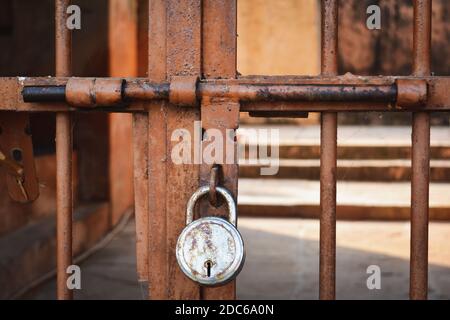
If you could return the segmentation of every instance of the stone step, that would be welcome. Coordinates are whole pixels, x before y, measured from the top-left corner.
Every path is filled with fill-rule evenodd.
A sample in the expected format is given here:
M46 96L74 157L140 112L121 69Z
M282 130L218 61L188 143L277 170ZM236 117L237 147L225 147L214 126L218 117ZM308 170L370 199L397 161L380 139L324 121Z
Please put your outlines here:
M345 181L410 181L411 171L411 160L407 159L379 160L370 160L362 159L351 160L338 160L337 180ZM273 167L277 162L252 161L240 161L239 176L242 178L264 178L318 180L320 177L320 159L280 159L278 163L278 172L274 175L262 175L261 168L267 168L270 163ZM430 182L450 182L450 160L430 160Z
M403 126L338 126L338 159L409 159L411 156L411 127ZM279 136L279 158L286 159L318 159L320 156L320 127L314 125L304 126L282 125L277 126L273 125L257 126L253 125L244 125L239 129L241 134L248 132L252 132L261 133L257 136L259 145L270 145L274 142L269 140L270 134L267 135L257 130L278 130ZM431 127L430 150L432 159L450 159L450 128L446 127ZM253 144L252 142L248 142L247 147ZM248 160L248 149L245 156Z
M239 195L238 199L239 213L242 216L273 217L287 217L318 218L320 214L319 192L320 186L318 181L283 179L249 179L241 178L239 182ZM383 220L407 220L410 216L410 182L351 182L343 181L337 183L337 213L338 219L359 220L366 219ZM450 183L430 183L430 220L446 220L450 218Z
M25 288L31 288L33 284L47 274L54 270L56 261L56 241L55 236L56 230L54 214L22 227L8 234L0 239L0 299L9 299L19 296ZM73 251L74 255L79 255L96 244L108 231L110 227L109 203L103 202L81 205L75 208L73 219Z

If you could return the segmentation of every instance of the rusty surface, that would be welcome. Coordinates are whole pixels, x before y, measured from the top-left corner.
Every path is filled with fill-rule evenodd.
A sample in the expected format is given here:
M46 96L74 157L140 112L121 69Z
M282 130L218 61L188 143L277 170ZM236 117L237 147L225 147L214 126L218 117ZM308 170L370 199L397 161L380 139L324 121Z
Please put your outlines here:
M410 298L414 300L421 299L427 299L428 293L428 231L429 209L429 183L430 161L430 117L428 113L422 112L413 113L412 134L412 162L411 193L411 244L410 267ZM413 74L416 76L428 76L431 72L431 24L432 0L414 0L414 29L413 52Z
M57 169L56 175L57 183L56 191L57 197L56 211L57 227L57 298L61 300L73 299L73 292L67 286L68 275L66 271L68 266L72 265L72 215L73 211L72 188L72 126L71 115L68 113L57 113L56 118L56 147ZM71 0L55 0L56 56L56 76L61 77L66 77L70 76L71 70L71 32L66 26L66 21L67 17L66 10Z
M23 176L23 167L16 162L7 158L0 149L0 166L6 169L7 173L20 178Z
M241 102L241 111L303 112L310 111L409 111L415 110L438 111L450 110L450 95L447 88L450 84L450 77L430 77L426 76L410 77L364 77L348 75L334 77L330 76L306 77L244 77L237 79L206 79L198 83L196 95L199 99L233 100ZM4 104L0 105L5 110L30 111L60 111L77 110L54 101L56 97L61 97L61 88L68 80L64 78L0 78L0 82L9 89L4 91L0 85L0 91L6 93L0 99ZM142 101L163 100L168 99L170 83L163 81L157 82L139 78L125 80L122 93L123 99L128 105L112 108L108 108L104 111L136 112L144 111ZM40 102L25 103L20 96L16 97L10 90L15 87L21 93L25 93L28 101L35 99ZM42 103L45 94L51 103ZM426 100L424 84L427 88ZM395 102L399 99L402 104Z
M134 206L136 230L136 248L138 281L148 281L149 267L149 237L148 233L149 229L148 190L148 127L148 112L138 113L133 115L133 138L132 142L133 146ZM136 48L138 57L137 62L137 74L140 76L147 76L148 66L148 31L149 1L139 0L137 3L137 37L138 39ZM131 93L132 80L124 84Z
M166 165L167 159L167 126L165 102L154 102L149 105L148 122L148 205L149 226L148 233L149 258L148 262L149 266L148 280L149 284L149 299L168 299L168 276L167 244L166 201L167 175ZM164 0L149 1L148 59L148 76L156 81L166 81L166 8Z
M335 299L336 254L336 178L337 156L337 113L331 112L323 112L321 115L321 144L320 167L320 205L321 209L320 220L320 227L319 290L319 298L322 300L330 300ZM337 55L338 47L338 12L339 0L322 0L322 40L321 63L321 73L325 75L336 75L338 71Z
M175 76L171 78L169 93L169 103L182 106L193 106L197 105L197 90L198 76Z
M45 101L45 96L50 101L66 101L71 105L77 107L113 106L124 101L140 100L144 101L164 99L168 98L170 103L182 106L196 106L198 102L197 97L215 99L226 99L243 102L254 102L299 101L312 102L316 101L335 102L345 101L350 102L366 101L377 102L395 102L398 94L398 81L404 86L405 94L414 91L420 92L426 84L425 80L400 79L395 83L388 85L375 85L360 83L335 84L319 83L281 83L259 82L257 78L252 84L245 81L205 81L198 83L197 77L174 77L170 83L153 83L145 80L139 79L129 81L117 79L109 79L105 78L89 79L72 78L68 80L65 91L66 99L60 94L65 88L60 86L25 86L22 94L25 102L36 102ZM413 107L426 103L426 92L416 104L410 103ZM100 101L100 95L107 97Z
M423 106L426 104L427 100L428 90L426 81L420 80L412 80L408 81L403 79L399 79L396 81L397 87L397 96L396 103L400 106L406 108L412 107L413 108Z
M162 102L149 106L149 166L149 244L150 248L149 263L149 298L154 299L199 299L200 295L199 287L185 276L179 268L175 255L176 243L178 236L185 225L183 214L187 201L191 195L198 187L198 167L191 164L174 164L170 158L173 144L171 140L171 135L174 130L181 128L188 129L193 136L193 122L199 119L199 112L191 108L181 108ZM200 76L201 66L200 48L201 22L201 2L197 0L182 1L169 0L167 1L151 1L149 8L149 77L158 81L175 76Z
M344 101L353 102L351 101L395 102L396 94L396 86L368 86L336 85L316 84L312 85L276 84L269 85L261 84L248 84L222 85L218 83L208 84L210 83L199 84L199 94L202 98L209 97L213 99L224 98L244 102L251 102L266 101L270 102L281 101L324 101L329 102Z
M235 1L189 0L184 2L156 0L149 3L149 79L79 79L83 85L73 88L73 83L65 78L70 75L70 37L63 24L65 13L60 9L69 1L57 1L57 78L0 78L0 109L20 111L46 111L55 112L76 110L60 102L62 87L66 86L67 101L74 106L90 106L105 105L114 107L103 110L135 112L135 187L143 192L136 197L142 238L148 237L150 244L148 257L142 255L141 266L148 262L149 296L153 299L171 298L176 299L216 299L235 298L234 282L224 287L200 289L181 276L174 259L174 243L183 225L179 215L192 191L198 186L198 175L201 184L211 184L211 165L190 165L175 165L169 161L172 149L170 133L177 128L191 128L199 116L197 108L183 108L178 105L196 105L199 97L203 129L214 128L224 131L238 128L240 111L249 111L264 115L302 113L309 111L323 111L321 123L321 237L320 250L320 299L335 299L336 140L337 126L337 111L373 111L450 110L449 77L430 77L430 58L431 0L415 1L414 46L414 77L357 77L349 75L337 77L337 0L323 0L322 49L322 77L243 77L236 80L236 29ZM425 112L414 112L413 119L411 234L411 299L426 299L427 285L429 142L430 126L429 115ZM71 260L71 152L71 121L69 113L57 113L58 195L58 298L70 298L70 293L63 289L62 266ZM237 163L224 165L223 183L236 197L237 187ZM47 86L42 90L49 92L36 91L37 102L25 103L21 97L25 84ZM201 207L202 215L224 215L224 208L212 208L205 205ZM203 75L207 78L197 84L184 79ZM53 89L58 98L51 101L44 98ZM146 279L145 267L140 268L140 279ZM143 183L147 187L149 198L145 199ZM124 101L131 105L114 109ZM144 169L148 161L148 172ZM141 242L141 253L145 242Z
M216 207L218 206L217 189L218 186L220 181L221 169L221 165L214 164L211 168L209 182L209 202L212 206Z
M167 108L167 160L166 165L167 175L166 204L167 210L166 214L167 222L167 259L165 263L168 271L168 295L170 299L200 299L200 288L184 275L178 265L175 253L177 239L185 225L184 217L180 213L184 212L188 200L192 194L198 187L198 165L190 164L176 164L171 160L172 148L177 144L171 141L171 136L175 129L184 128L194 137L194 122L200 119L199 111L191 108L182 108L169 104ZM184 1L166 0L167 12L167 78L169 79L174 76L201 76L201 22L202 16L200 0L188 0Z
M67 103L73 106L78 107L114 106L122 104L124 100L123 97L123 89L125 82L123 79L106 78L71 78L67 81L65 93Z
M126 101L139 100L143 101L154 100L168 100L169 98L170 84L166 82L158 83L151 82L151 80L145 79L139 79L131 80L131 79L126 81L124 88L123 96Z
M78 107L89 107L95 105L95 96L91 93L94 85L94 79L92 78L76 79L78 78L72 78L67 81L65 93L66 101L71 105Z
M101 106L111 106L120 105L123 101L123 95L122 97L124 83L125 83L123 79L97 79L94 84L95 100L96 105Z
M236 0L203 0L202 43L202 73L206 79L234 79L237 73L236 69L237 51L236 37L237 33L237 5ZM222 166L221 185L230 191L237 200L238 181L237 143L234 137L227 134L227 129L231 129L234 134L239 125L239 118L240 104L234 99L213 99L209 97L202 97L201 106L201 117L203 129L218 129L226 139L227 149L223 156L235 156L228 162L223 159ZM201 298L206 300L223 299L236 299L236 282L232 281L224 286L213 288L201 288ZM226 217L228 213L224 205L217 208L210 206L208 201L204 201L200 208L200 216L217 216ZM211 164L203 163L200 167L200 185L209 185ZM202 149L207 145L209 141L202 141Z
M4 159L0 159L0 168L5 169L0 173L6 176L6 180L9 196L15 201L22 203L28 203L37 199L39 195L39 188L34 161L33 148L29 120L30 115L12 112L0 112L0 152L2 152Z
M144 281L148 280L149 249L148 248L148 225L149 227L148 213L148 145L147 141L148 137L148 113L138 113L133 115L133 149L134 171L134 206L136 226L136 249L138 281Z

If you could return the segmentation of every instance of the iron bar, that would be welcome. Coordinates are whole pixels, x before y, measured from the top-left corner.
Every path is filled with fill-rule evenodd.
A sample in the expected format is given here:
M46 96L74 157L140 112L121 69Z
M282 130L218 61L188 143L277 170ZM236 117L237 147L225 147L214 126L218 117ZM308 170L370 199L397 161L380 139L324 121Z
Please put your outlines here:
M56 192L57 201L56 206L57 232L57 298L60 300L68 300L73 298L73 292L68 288L67 283L68 276L67 269L72 263L72 214L73 210L72 193L72 126L70 113L56 113L56 157L57 161L56 178L57 179ZM70 31L66 26L66 10L70 3L70 0L56 0L55 5L56 47L56 76L62 77L66 77L70 76L71 70L71 35Z
M171 286L169 280L171 274L168 262L168 247L167 238L170 233L168 218L168 202L166 198L166 194L169 187L167 157L168 153L167 132L168 113L166 103L159 101L148 103L148 114L147 118L148 124L147 148L148 170L148 265L148 298L155 300L170 299ZM165 81L167 72L167 36L166 32L167 24L167 0L154 0L148 2L149 7L148 51L148 76L158 81Z
M201 73L206 79L213 80L221 78L230 79L236 78L237 48L236 38L237 30L237 0L202 0L202 66ZM229 140L234 135L239 123L239 116L240 104L226 98L216 99L211 99L204 97L198 97L203 130L207 131L211 129L218 130ZM231 192L236 200L238 191L238 166L236 158L234 161L223 161L217 171L205 162L199 166L199 181L202 186L217 182ZM200 298L206 300L236 300L236 281L232 281L225 285L215 288L201 287ZM228 213L224 206L220 206L222 200L218 198L216 202L217 207L212 206L207 200L199 205L199 216L205 216L213 215L227 218ZM227 154L237 154L237 141L227 141ZM203 148L207 145L208 141L203 141ZM214 195L210 199L214 202ZM197 87L203 85L199 83Z
M205 98L217 98L233 100L240 100L240 112L255 112L267 111L287 113L293 112L350 111L450 111L450 77L411 76L407 77L355 77L341 76L295 77L244 77L236 79L213 79L201 80L196 86L196 95L199 101ZM61 91L67 82L68 78L0 78L0 110L36 112L80 111L87 108L77 108L64 101ZM86 109L93 108L107 112L142 112L146 111L142 102L151 101L159 101L169 99L170 83L162 81L158 84L147 79L126 79L122 95L113 95L120 100L113 106L94 105ZM100 97L108 96L105 89L101 89ZM289 89L285 95L284 87ZM340 96L340 90L345 93Z
M320 205L321 209L320 222L320 247L319 298L322 300L335 300L336 247L336 190L337 144L337 113L333 112L323 112L321 115L321 144L320 167ZM337 43L338 33L338 0L322 0L322 41L321 68L322 74L329 75L337 75L338 70L337 53L338 47Z
M410 268L410 298L415 300L419 299L422 300L427 299L428 289L428 233L429 211L429 184L430 162L430 115L426 112L413 112L412 135L412 166L411 189L411 237ZM416 76L429 76L431 73L431 60L430 56L431 48L431 22L432 0L414 0L414 7L413 74Z
M342 85L338 84L332 85L320 84L316 85L298 84L288 84L284 85L274 84L230 84L232 85L211 83L206 82L198 84L197 97L209 97L235 99L244 102L251 102L266 101L270 102L279 101L304 101L313 102L317 101L332 102L360 102L364 101L379 102L389 102L394 103L397 98L397 87L395 84L389 85L363 85L359 86L351 85ZM154 84L136 81L125 86L122 98L126 101L143 101L168 99L169 95L169 85L164 83L162 84ZM50 102L55 101L64 102L66 98L65 94L66 90L65 86L25 86L22 92L23 98L25 102Z
M133 115L133 139L134 193L134 205L136 225L136 236L137 268L139 281L144 281L148 279L148 206L148 146L147 142L148 134L148 113L137 113Z

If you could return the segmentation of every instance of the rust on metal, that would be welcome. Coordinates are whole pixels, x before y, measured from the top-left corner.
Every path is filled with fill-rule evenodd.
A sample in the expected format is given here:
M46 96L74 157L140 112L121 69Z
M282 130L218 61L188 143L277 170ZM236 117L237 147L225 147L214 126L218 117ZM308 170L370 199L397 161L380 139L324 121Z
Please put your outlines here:
M211 168L210 174L209 187L209 201L212 206L217 207L218 205L217 191L216 189L219 184L221 171L221 165L214 164Z
M135 100L141 101L160 100L169 100L170 83L166 82L158 83L154 83L147 79L126 79L123 89L123 94L124 100L128 102Z
M116 106L122 104L124 100L123 97L125 79L99 78L71 78L67 81L65 93L66 102L75 107L85 107L108 106Z
M414 108L423 106L427 103L427 98L428 90L426 81L422 80L409 80L399 79L396 81L397 87L397 96L396 103L400 106L406 108Z
M99 106L111 106L120 105L123 101L123 88L125 81L122 79L97 79L94 84L93 90L95 93L95 104Z
M343 75L345 76L293 77L244 77L237 79L203 79L197 85L196 92L192 91L189 100L193 103L194 95L200 100L229 100L241 103L240 111L249 111L256 112L269 111L277 113L298 112L317 111L399 111L412 110L441 111L450 110L450 95L447 89L450 84L450 77L366 77ZM60 105L55 102L64 102L64 95L60 94L68 80L59 78L28 78L19 84L24 101L19 100L11 102L11 97L6 96L9 103L4 105L7 110L30 111L62 111L75 110L65 106L62 110ZM144 112L143 102L168 99L171 83L163 81L158 83L147 79L123 79L122 100L114 102L117 112ZM91 91L90 80L84 79L88 83L83 91L74 96L74 100L84 100L83 105L94 106L95 91ZM9 84L13 80L3 78ZM46 104L38 103L44 101L53 102Z
M413 112L412 137L412 161L411 192L411 243L410 266L410 298L415 300L418 299L427 299L428 293L428 233L429 211L429 186L430 164L430 117L428 113L424 112ZM431 34L432 0L414 0L414 29L413 52L413 76L429 76L431 73Z
M199 84L201 97L222 98L244 102L253 102L264 101L268 102L281 101L310 101L308 102L319 101L331 102L340 101L372 101L376 102L380 101L391 102L395 102L396 94L396 90L395 86L357 86L316 84L312 85L276 84L269 85L259 84L253 84L221 85L217 83L210 84L207 82Z
M337 144L337 113L333 112L323 112L321 115L321 143L320 166L320 206L321 210L320 223L319 292L320 299L325 300L330 300L335 299L336 254L336 190ZM321 70L322 74L334 76L338 74L338 58L337 54L338 46L338 9L339 5L338 0L322 0L322 35Z
M236 76L237 46L236 40L237 28L237 0L203 0L202 43L202 73L208 81L235 81ZM228 162L223 159L222 163L220 184L232 193L234 199L237 199L238 167L237 158L237 142L235 141L236 131L239 125L240 102L233 98L219 98L203 96L200 91L201 106L200 104L202 125L203 129L218 129L227 140L227 144L232 150L227 149L227 153L234 153L234 161ZM232 281L225 285L215 288L201 288L201 298L206 300L231 299L236 299L236 282ZM208 201L204 201L199 207L201 216L212 216L227 217L228 213L225 206L213 207L209 206ZM210 176L210 165L203 163L200 167L199 181L202 186L208 185ZM209 141L202 141L202 149L207 145ZM222 203L219 197L218 204ZM232 137L227 133L232 132Z
M167 229L166 246L166 254L165 267L168 273L167 284L169 299L200 299L200 288L183 274L178 265L175 252L178 237L185 225L183 214L188 200L192 194L199 186L198 181L199 170L198 166L190 163L176 164L168 159L166 163L167 177L168 184L165 191L166 206L171 209L166 211ZM167 34L166 45L167 79L177 76L201 76L201 58L202 0L187 0L183 1L173 0L165 0L167 13L166 30ZM200 120L200 112L194 108L181 108L171 104L167 104L166 132L167 136L167 158L172 154L172 150L175 145L170 139L171 133L178 128L186 128L193 137L193 122Z
M92 90L94 83L94 79L92 78L78 79L76 78L72 78L67 81L65 93L65 99L67 103L76 107L90 107L95 105L95 96Z
M182 106L196 106L198 102L197 101L197 90L198 76L175 76L171 78L169 93L169 103Z
M20 178L23 176L23 167L16 162L7 158L1 150L0 151L0 168L1 166L7 170L7 173Z
M134 176L134 206L136 225L136 252L138 280L143 281L148 280L149 249L148 246L148 228L149 224L148 215L148 155L148 113L137 113L133 115L133 154Z
M56 114L56 157L57 161L56 178L57 182L56 189L57 204L56 202L57 256L57 298L61 300L73 299L73 291L67 287L67 283L68 275L67 270L68 266L72 265L72 217L73 211L72 188L72 123L70 113L65 112ZM70 3L70 0L55 0L55 10L56 46L56 77L67 77L71 75L71 32L66 26L67 15L66 10Z
M190 196L201 185L210 199L199 204L200 216L226 217L228 213L217 198L217 193L222 186L230 191L229 199L236 200L238 175L236 131L239 125L239 113L245 111L257 116L307 116L308 112L321 111L320 200L320 299L335 299L336 255L337 111L413 111L412 141L410 298L426 300L428 288L428 241L430 154L430 111L450 111L450 77L431 77L431 0L414 0L414 52L413 75L405 77L388 76L362 77L349 74L338 76L338 0L322 0L322 34L321 75L316 77L283 76L279 77L258 76L236 77L236 0L155 0L149 2L148 78L71 78L71 35L66 26L68 0L55 0L56 38L56 77L36 78L0 78L0 166L6 170L9 191L13 199L25 202L35 199L39 192L34 166L31 137L25 128L28 122L28 114L14 113L15 119L8 120L13 111L32 112L56 112L57 204L57 299L72 299L72 291L67 288L67 268L72 262L72 125L71 112L85 107L107 112L117 111L134 113L134 160L138 269L139 280L149 280L149 299L234 299L236 293L234 280L218 288L201 288L183 275L178 268L176 259L177 239L185 225L182 213ZM173 146L170 133L179 128L192 129L194 121L202 119L203 130L218 129L229 140L234 153L234 161L223 160L223 165L174 164L169 160ZM209 141L204 139L200 147L205 148ZM208 226L202 225L199 230L206 230Z
M0 157L0 166L6 175L6 182L10 198L17 202L24 203L28 203L37 199L39 195L39 187L34 160L32 140L28 114L23 113L7 112L0 112L0 152L3 154Z
M148 244L149 248L148 263L148 275L149 291L148 298L157 300L162 299L169 299L169 276L167 236L168 232L167 218L166 191L168 182L167 177L167 112L164 100L149 103L147 116L148 124L147 150L148 168ZM162 82L166 81L167 61L167 41L166 27L167 21L166 0L161 0L149 1L149 23L148 46L148 76L156 81Z
M177 238L185 224L182 213L190 196L198 187L198 166L190 164L176 165L169 160L173 145L170 139L172 131L179 128L192 128L194 121L199 120L199 112L193 108L179 108L162 100L149 106L149 224L149 244L150 248L149 259L149 299L200 299L200 287L188 279L179 268L175 254ZM159 0L149 2L149 77L161 82L175 76L200 76L201 70L201 0L178 1L174 0Z

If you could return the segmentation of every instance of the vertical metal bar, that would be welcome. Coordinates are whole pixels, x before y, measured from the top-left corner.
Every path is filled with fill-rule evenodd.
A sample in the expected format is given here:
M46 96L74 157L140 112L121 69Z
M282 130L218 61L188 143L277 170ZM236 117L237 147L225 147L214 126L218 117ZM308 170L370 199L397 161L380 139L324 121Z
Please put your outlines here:
M166 241L167 233L166 191L167 183L166 163L167 159L167 142L166 138L167 124L165 102L158 103L149 108L148 121L148 185L148 247L149 251L148 258L148 265L149 299L160 300L169 298L167 247ZM166 0L154 0L149 2L148 57L148 76L156 81L166 80L166 37Z
M424 112L413 112L412 137L412 167L411 190L411 234L410 275L410 299L427 299L428 289L428 222L429 198L430 124L430 118L428 113ZM427 76L431 74L431 60L430 56L431 48L431 22L432 0L414 0L414 23L413 74L416 76Z
M321 130L320 183L320 204L321 208L320 225L320 263L319 298L323 300L330 300L335 299L336 243L336 182L337 150L337 113L333 112L323 112L321 116ZM338 0L322 0L322 44L321 67L322 74L327 75L336 75L338 71L337 55L338 47Z
M160 300L169 298L168 277L167 246L166 240L167 236L166 197L167 176L166 171L167 144L166 137L167 123L165 107L165 102L161 102L149 108L148 121L148 197L148 248L149 252L148 259L148 267L149 299ZM166 80L166 40L167 36L166 31L166 0L154 0L149 2L148 56L148 75L150 79L157 81Z
M148 113L137 113L133 115L133 154L134 176L134 202L136 226L136 253L138 280L141 282L148 280L148 232L148 159Z
M202 60L203 66L202 73L207 78L236 78L236 27L237 5L236 0L202 0L202 14L203 18L202 27ZM201 114L202 126L204 130L214 129L220 130L226 139L232 139L227 134L227 130L236 130L239 122L239 104L231 101L207 101L203 100L201 108ZM234 140L228 141L226 153L234 152L234 163L225 162L226 154L222 162L222 174L221 185L227 188L237 199L238 183L237 144ZM226 285L214 288L201 287L201 298L205 300L230 300L236 298L236 281L232 281ZM224 206L217 208L212 207L205 201L206 206L199 206L200 215L215 215L227 218L228 213ZM200 182L203 186L209 183L211 172L211 165L204 164L200 165Z
M180 269L176 259L176 243L179 235L185 226L185 215L186 205L188 200L199 185L199 165L194 163L176 164L172 159L172 152L176 144L172 140L172 135L175 130L182 128L189 131L191 138L195 135L194 122L200 120L200 110L189 108L181 108L168 104L166 109L167 113L166 139L168 148L166 161L167 181L166 195L167 260L169 299L192 299L196 300L200 298L200 287L185 276ZM174 76L201 76L201 50L202 0L166 0L167 16L166 26L167 34L167 75L168 79ZM195 142L191 147L191 155L195 147Z
M57 178L56 193L57 199L56 208L57 230L57 298L61 300L73 299L73 292L67 286L67 267L72 264L72 213L73 209L72 196L72 132L71 115L68 113L56 113L56 148L57 170L56 174ZM56 0L55 4L56 50L56 76L65 77L70 76L71 72L71 32L66 26L66 10L70 3L70 0Z

